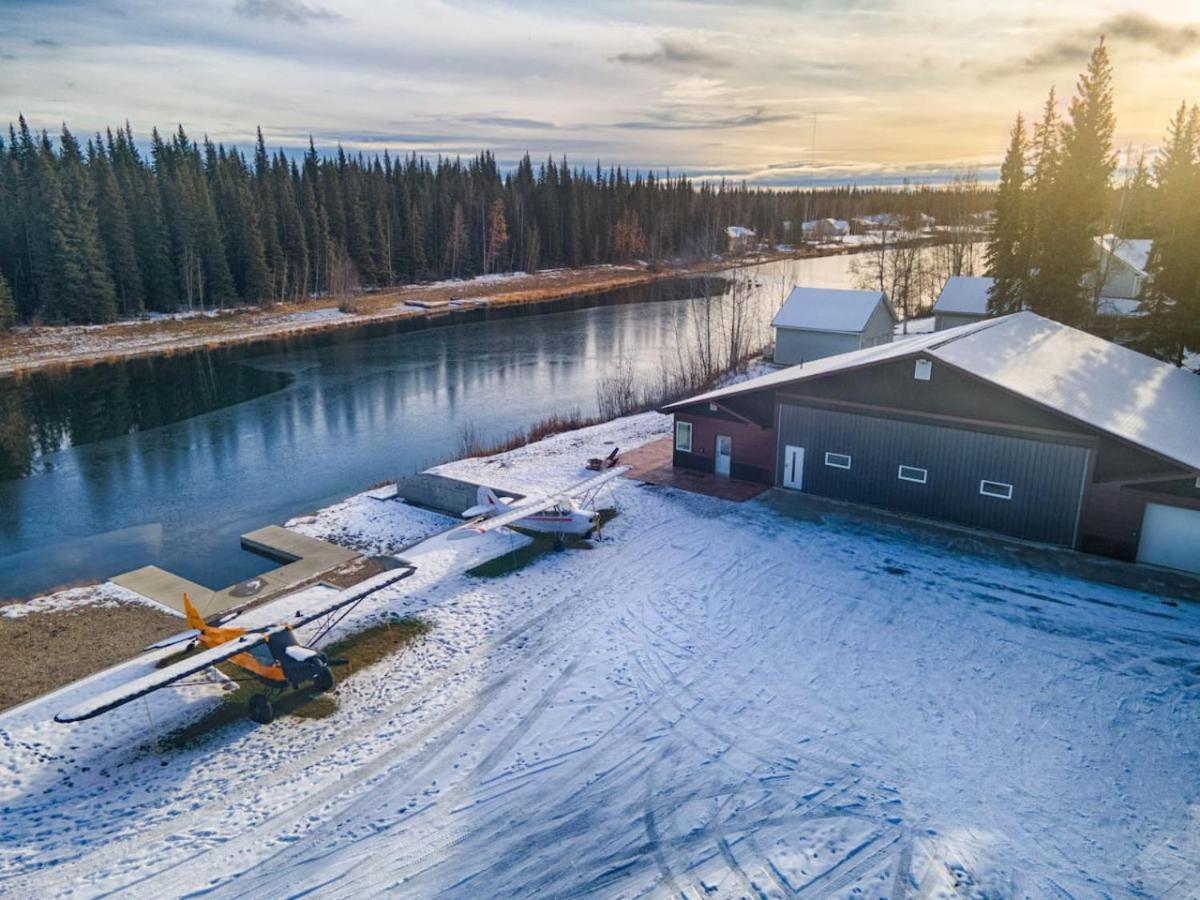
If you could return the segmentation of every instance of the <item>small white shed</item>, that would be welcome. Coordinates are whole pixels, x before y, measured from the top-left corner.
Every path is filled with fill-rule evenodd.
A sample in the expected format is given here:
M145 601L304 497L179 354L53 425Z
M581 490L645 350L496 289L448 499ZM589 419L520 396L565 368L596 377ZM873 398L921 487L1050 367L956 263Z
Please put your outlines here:
M771 323L775 333L775 363L792 365L892 341L897 316L883 291L868 291L822 288L794 287Z
M943 287L932 309L932 313L935 319L935 330L939 331L981 320L988 316L988 296L994 282L994 278L983 276L951 276Z

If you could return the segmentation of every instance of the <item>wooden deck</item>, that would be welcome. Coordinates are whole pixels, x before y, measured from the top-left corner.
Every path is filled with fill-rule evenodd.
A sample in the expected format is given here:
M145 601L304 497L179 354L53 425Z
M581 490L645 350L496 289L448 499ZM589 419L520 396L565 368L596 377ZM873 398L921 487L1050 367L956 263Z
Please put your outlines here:
M114 577L112 582L179 612L183 612L183 596L186 592L201 615L207 618L253 602L257 603L309 582L359 556L356 552L273 525L243 535L241 540L244 547L265 556L285 562L283 566L221 590L214 591L154 566L148 566Z
M736 502L743 502L759 495L769 489L769 485L743 481L717 476L713 473L672 467L673 438L668 435L621 455L620 463L631 467L624 477L640 481L667 486Z

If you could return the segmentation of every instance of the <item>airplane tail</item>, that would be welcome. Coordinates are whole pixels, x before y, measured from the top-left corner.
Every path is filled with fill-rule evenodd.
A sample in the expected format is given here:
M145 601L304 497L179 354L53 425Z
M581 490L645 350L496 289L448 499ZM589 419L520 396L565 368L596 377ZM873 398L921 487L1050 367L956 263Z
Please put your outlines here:
M489 516L494 515L506 509L506 498L499 498L491 488L482 485L477 487L476 505L462 512L464 518L473 518L484 515Z
M186 592L183 599L185 612L187 621L190 628L202 631L207 627L205 621L193 605Z

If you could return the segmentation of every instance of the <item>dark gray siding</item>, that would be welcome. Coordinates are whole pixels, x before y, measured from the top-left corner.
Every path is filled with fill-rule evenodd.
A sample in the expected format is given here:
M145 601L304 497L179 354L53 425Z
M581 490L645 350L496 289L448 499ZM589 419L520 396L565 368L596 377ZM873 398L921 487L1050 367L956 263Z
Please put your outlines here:
M780 405L777 471L783 471L783 449L789 444L805 448L803 491L818 495L956 523L1036 541L1072 546L1089 452L1084 447L795 405ZM982 479L1014 485L1011 501L979 495L979 486ZM928 470L928 483L919 484L898 479L900 464ZM825 452L849 454L853 459L850 471L824 465Z

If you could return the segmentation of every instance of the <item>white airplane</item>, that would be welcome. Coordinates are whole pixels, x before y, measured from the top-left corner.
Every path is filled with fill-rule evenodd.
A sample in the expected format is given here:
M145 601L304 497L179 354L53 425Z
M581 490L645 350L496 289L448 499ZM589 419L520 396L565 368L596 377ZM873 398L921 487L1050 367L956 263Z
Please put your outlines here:
M604 474L588 479L556 493L538 497L527 497L517 501L509 497L499 497L488 487L480 486L477 491L477 504L461 514L472 521L462 526L452 538L467 537L481 534L510 524L523 529L555 535L557 548L562 549L568 535L589 538L600 526L599 514L575 499L593 495L604 484L627 471L629 466L608 469Z

